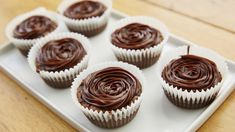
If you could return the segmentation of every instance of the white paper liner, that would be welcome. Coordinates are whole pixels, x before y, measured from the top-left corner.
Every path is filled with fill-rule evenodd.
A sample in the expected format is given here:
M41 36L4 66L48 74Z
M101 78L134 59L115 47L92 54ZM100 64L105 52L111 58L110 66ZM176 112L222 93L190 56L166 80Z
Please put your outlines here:
M82 33L85 32L91 32L100 28L106 25L108 21L109 16L111 12L112 6L112 0L93 0L96 1L101 2L103 4L107 7L106 11L100 16L84 19L80 20L74 19L69 18L63 15L64 11L71 5L80 1L83 1L81 0L65 0L61 2L57 9L60 14L61 14L62 18L65 22L69 29L73 29L71 30Z
M145 85L145 79L143 74L141 70L139 70L136 66L121 62L107 62L105 63L97 64L96 66L90 67L82 72L80 74L74 81L71 87L72 88L71 91L72 98L75 104L82 110L85 115L95 120L97 120L103 123L108 123L108 121L113 120L117 121L118 120L126 119L130 116L135 112L137 111L141 103L144 89ZM138 79L142 86L142 92L140 96L135 100L136 101L130 104L132 105L113 111L115 110L109 111L99 111L86 108L80 104L77 98L77 90L79 87L83 79L84 79L90 74L99 70L101 70L109 67L119 67L124 69L128 71L132 74Z
M169 33L167 28L163 23L156 19L151 17L143 16L133 16L135 17L130 17L120 20L114 24L110 27L106 38L108 38L108 42L110 42L111 47L116 56L119 60L133 64L141 68L145 68L155 63L159 56L161 52L163 47L167 41L169 37ZM158 45L145 49L140 49L134 50L121 48L116 46L111 43L111 35L114 31L132 23L139 23L147 25L156 29L160 31L163 36L163 40Z
M183 46L174 49L168 52L164 53L161 57L158 62L157 73L164 90L166 90L172 97L180 99L182 98L183 103L188 102L192 100L191 104L195 104L195 105L199 103L199 101L203 102L205 101L209 101L208 99L212 98L212 96L216 96L220 89L223 84L223 83L227 76L228 70L228 68L225 62L222 57L221 57L216 53L215 52L205 48L194 46L190 46L190 49L189 54L200 56L208 59L212 61L216 64L218 69L221 74L223 80L213 87L209 88L205 91L206 90L200 90L202 91L196 90L194 93L192 90L188 92L187 90L182 90L182 88L178 88L173 86L170 86L162 77L162 72L164 68L171 60L175 59L180 58L181 55L186 55L187 53L187 46Z
M20 39L16 38L13 36L13 32L17 25L18 25L23 21L28 18L32 16L39 15L44 16L49 18L54 22L57 24L57 28L47 35L60 32L67 32L68 30L64 22L61 20L59 15L51 11L50 11L43 7L40 7L21 15L13 19L7 26L5 31L6 35L10 42L11 42L18 48L24 50L29 50L35 42L45 37L46 36L34 39Z
M87 53L83 58L80 63L71 68L60 71L53 72L51 71L40 71L39 73L42 78L47 80L51 80L53 82L65 82L69 80L73 80L77 75L87 67L90 54L90 43L88 39L84 36L80 34L68 32L64 32L66 33L57 33L49 35L46 37L38 41L37 42L31 49L28 55L28 61L31 68L36 72L36 68L35 61L38 54L41 48L48 42L52 40L56 40L64 38L72 38L78 40L82 45L86 51Z

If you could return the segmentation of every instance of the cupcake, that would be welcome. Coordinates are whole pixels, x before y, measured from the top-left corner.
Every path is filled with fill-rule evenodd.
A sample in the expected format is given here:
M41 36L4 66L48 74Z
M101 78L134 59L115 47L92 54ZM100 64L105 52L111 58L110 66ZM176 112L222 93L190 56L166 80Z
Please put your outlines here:
M62 15L62 17L70 31L77 32L89 37L97 34L103 31L105 28L107 24L109 15L110 15L112 6L112 1L110 0L74 0L68 1L64 0L59 6L58 8L58 12Z
M43 80L49 85L55 88L66 88L70 87L74 78L82 71L87 67L90 51L90 47L89 40L85 37L82 35L75 33L70 33L66 32L68 33L58 33L50 35L42 39L35 44L31 49L28 56L28 61L30 65L31 68L38 73L39 73Z
M6 30L6 36L8 37L9 41L13 43L19 50L23 55L27 56L28 53L30 48L34 45L36 41L41 39L50 34L58 32L68 31L68 30L66 26L62 20L60 20L58 16L54 13L45 9L46 8L38 8L34 10L21 15L15 18L7 25Z
M107 38L116 57L119 61L123 61L137 66L140 68L146 68L152 65L157 61L159 57L163 47L167 41L169 36L168 30L167 30L166 26L154 18L142 16L134 16L136 17L131 17L125 18L117 22L110 27Z
M77 77L73 83L72 88L72 96L73 100L77 106L81 109L87 118L94 124L100 127L107 128L115 128L120 127L126 124L132 120L136 115L140 106L142 98L142 91L145 84L144 83L145 80L141 71L137 67L121 62L106 62L89 68L85 70Z
M157 72L165 94L170 101L174 104L180 107L185 108L192 109L196 109L204 107L212 102L216 97L219 92L226 77L228 70L227 66L223 58L218 55L214 52L210 50L203 48L191 46L184 46L175 49L171 51L167 52L160 58Z

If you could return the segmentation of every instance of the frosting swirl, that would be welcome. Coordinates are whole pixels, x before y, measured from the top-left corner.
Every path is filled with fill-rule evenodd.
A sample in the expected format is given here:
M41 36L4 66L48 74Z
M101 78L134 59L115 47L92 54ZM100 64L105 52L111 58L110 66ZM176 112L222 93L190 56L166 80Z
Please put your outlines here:
M151 27L150 26L138 23L132 23L121 28L112 33L111 38L111 40L112 44L118 47L126 49L143 49L152 47L158 44L163 40L163 36L162 35L158 30Z
M87 53L83 47L80 42L72 38L62 38L64 39L54 40L50 41L43 46L40 51L36 59L36 66L38 73L40 70L51 71L58 71L71 68L79 63Z
M16 38L23 39L33 39L37 38L42 37L55 30L57 26L57 24L50 19L46 17L42 16L31 16L22 22L18 25L16 27L13 32L13 36Z
M222 80L222 78L220 72L219 72L215 63L205 58L193 55L182 55L181 58L173 60L163 69L162 76L165 81L169 84L174 86L180 88L190 91L191 90L199 90L205 89L203 90L210 88L214 86Z
M77 96L79 101L83 106L95 109L96 110L116 110L131 104L131 103L139 97L142 91L142 87L140 83L132 74L125 70L121 68L117 67L111 67L101 70L97 71L87 76L82 82L78 89L78 91Z
M76 19L84 19L93 17L100 16L104 13L106 9L105 5L102 4L102 3L94 1L81 1L79 2L78 2L70 6L65 10L64 15L65 16L69 18Z

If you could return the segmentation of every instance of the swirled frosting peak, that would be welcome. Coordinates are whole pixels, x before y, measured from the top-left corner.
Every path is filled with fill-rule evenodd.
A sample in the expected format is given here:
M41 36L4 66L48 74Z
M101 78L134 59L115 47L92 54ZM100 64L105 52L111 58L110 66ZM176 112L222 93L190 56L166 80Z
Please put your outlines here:
M64 12L64 16L69 17L67 18L78 19L84 19L94 17L100 16L104 13L106 9L105 5L102 4L102 3L95 1L85 0L87 1L83 0L85 1L76 2L78 3L73 4L67 8Z
M16 27L13 32L13 36L16 38L23 39L33 39L37 38L42 37L55 30L57 26L57 24L50 19L44 16L33 16L31 17L30 17L25 20L18 25Z
M139 97L142 91L142 87L140 83L132 74L125 70L121 68L117 67L110 67L95 72L88 75L82 82L78 89L78 91L77 96L79 101L83 106L88 107L91 109L99 110L103 111L108 110L116 110L131 104L131 103Z
M42 70L49 71L58 71L71 68L79 63L87 53L79 41L75 39L71 38L62 38L64 39L54 40L50 41L43 46L40 51L36 59L36 67L38 72Z
M169 84L175 86L175 87L184 89L189 91L192 90L198 90L207 89L213 87L221 81L222 79L221 75L217 68L216 64L210 60L205 58L193 55L182 55L181 58L173 60L163 69L162 76L165 81Z
M152 47L158 44L163 40L163 36L162 35L158 30L151 27L150 26L138 23L131 23L133 24L129 24L113 32L111 36L111 40L112 44L118 47L126 49L143 49Z

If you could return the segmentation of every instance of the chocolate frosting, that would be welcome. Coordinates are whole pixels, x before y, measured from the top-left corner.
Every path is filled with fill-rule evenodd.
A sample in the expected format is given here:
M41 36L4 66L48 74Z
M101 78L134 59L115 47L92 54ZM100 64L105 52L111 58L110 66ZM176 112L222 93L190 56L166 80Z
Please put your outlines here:
M190 91L191 90L197 90L201 91L203 89L205 90L214 86L219 83L222 79L220 72L219 72L215 63L205 58L193 55L182 55L181 58L173 60L165 67L162 73L162 76L165 81L169 84L182 89Z
M43 46L40 51L36 59L36 67L38 72L42 70L49 71L58 71L71 68L79 63L87 53L83 47L80 42L72 38L62 38L64 39L54 40L50 41Z
M100 16L104 13L106 9L105 5L102 4L102 3L94 1L81 1L79 2L78 2L70 6L65 10L64 15L65 16L69 18L76 19L84 19L93 17Z
M163 40L163 36L162 35L158 30L151 27L150 26L138 23L132 23L121 28L112 33L111 38L111 40L112 44L118 47L126 49L143 49L152 47L158 44Z
M46 17L42 16L34 16L30 17L25 20L18 25L16 27L13 33L13 35L15 38L24 39L33 39L37 38L42 37L55 30L57 26L57 24L50 19Z
M142 91L142 87L140 83L132 74L125 70L121 68L117 67L109 67L90 74L84 79L78 89L78 91L77 96L80 103L85 107L89 107L90 109L101 110L105 111L106 110L116 110L131 104L131 103L139 97Z

